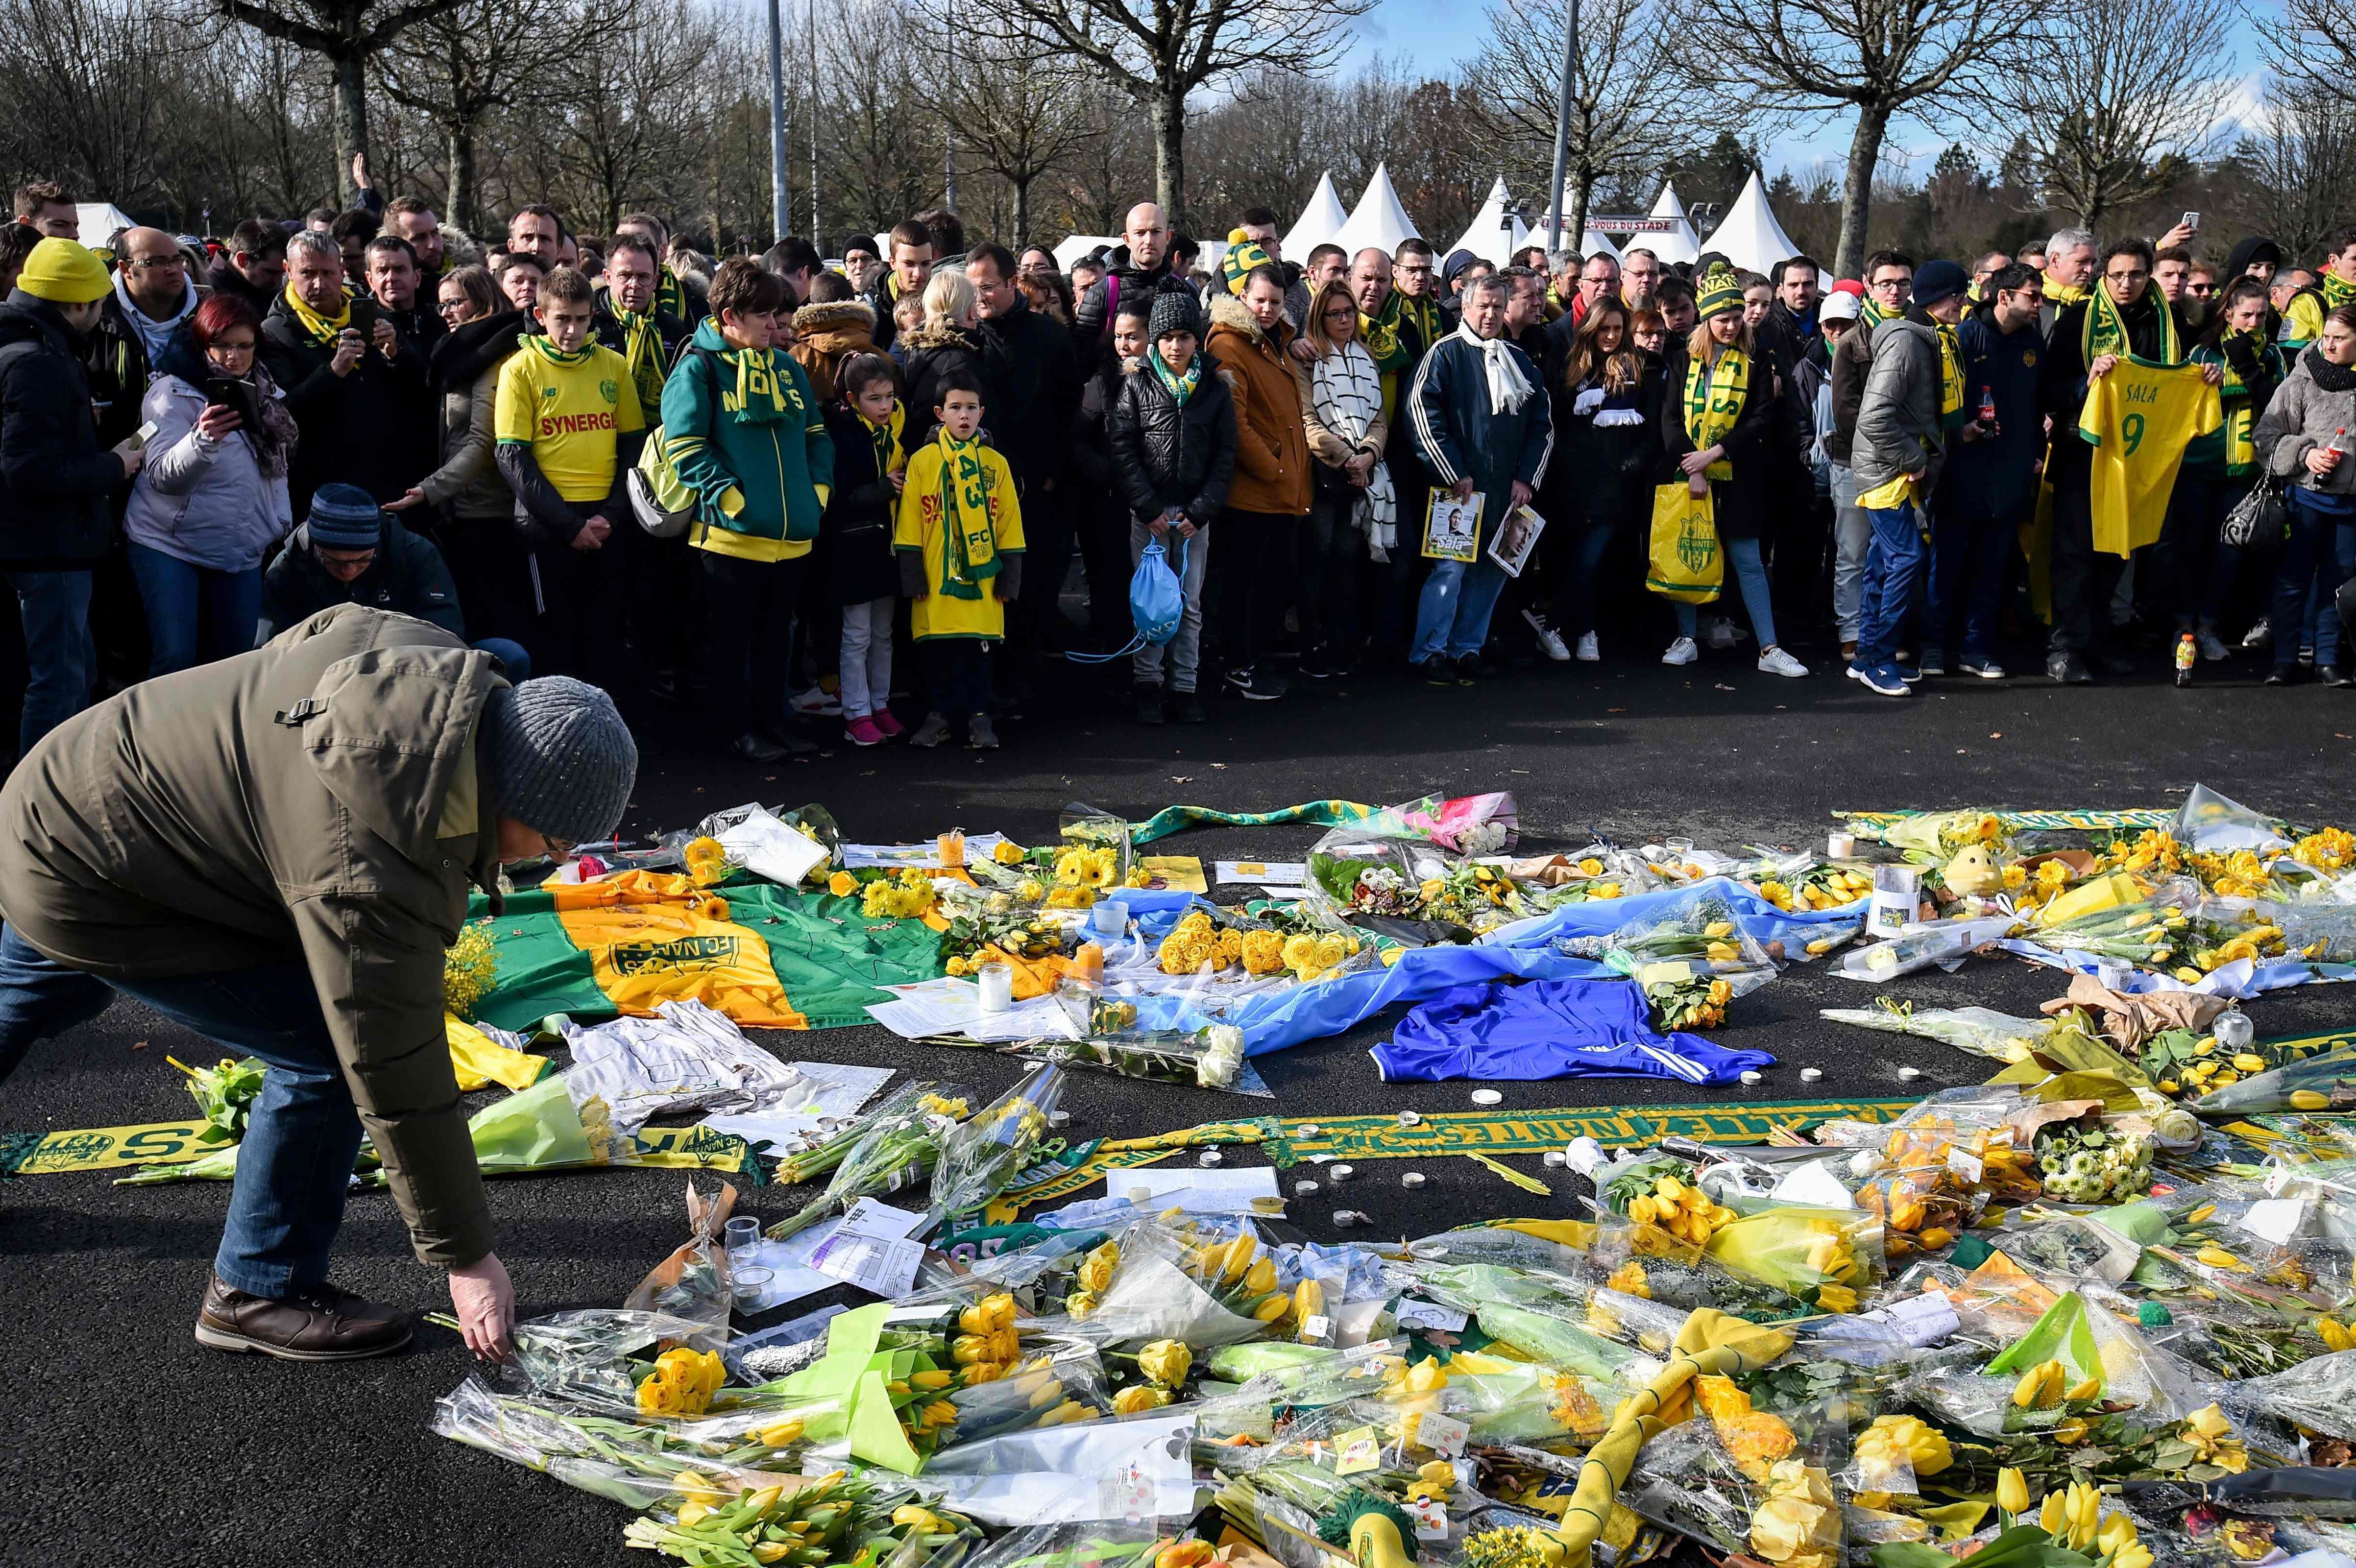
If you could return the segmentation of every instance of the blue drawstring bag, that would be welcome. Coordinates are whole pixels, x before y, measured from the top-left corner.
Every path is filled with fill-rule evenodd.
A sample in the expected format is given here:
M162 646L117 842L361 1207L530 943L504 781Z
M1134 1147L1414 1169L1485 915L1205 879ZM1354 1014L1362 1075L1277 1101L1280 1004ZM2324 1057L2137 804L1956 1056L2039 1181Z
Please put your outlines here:
M1185 539L1178 539L1178 562L1175 569L1168 562L1162 543L1151 541L1144 547L1130 582L1130 601L1136 635L1128 645L1113 653L1097 656L1070 651L1066 656L1074 662L1104 662L1127 657L1147 646L1164 646L1177 633L1184 610L1183 581Z

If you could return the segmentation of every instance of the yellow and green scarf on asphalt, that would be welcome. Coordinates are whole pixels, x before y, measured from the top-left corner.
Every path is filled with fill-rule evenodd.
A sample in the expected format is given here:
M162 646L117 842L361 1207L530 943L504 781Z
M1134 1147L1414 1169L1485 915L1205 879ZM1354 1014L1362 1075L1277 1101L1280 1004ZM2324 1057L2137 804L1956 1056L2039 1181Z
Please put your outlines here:
M1749 356L1736 347L1721 348L1713 364L1698 357L1688 357L1684 392L1684 422L1687 434L1697 452L1720 443L1738 421L1747 396L1751 368ZM1708 465L1705 475L1715 482L1732 478L1731 462L1722 459Z
M2090 366L2101 355L2128 356L2134 352L2122 312L2106 286L2096 286L2088 295L2088 307L2082 328L2081 342L2083 363ZM2185 353L2173 313L2155 283L2146 283L2146 297L2156 305L2160 329L2160 351L2155 362L2169 367L2184 362Z
M297 293L293 283L289 283L284 290L284 299L290 311L317 345L326 346L334 344L340 333L351 325L350 298L346 298L339 312L332 318L324 316L310 307Z

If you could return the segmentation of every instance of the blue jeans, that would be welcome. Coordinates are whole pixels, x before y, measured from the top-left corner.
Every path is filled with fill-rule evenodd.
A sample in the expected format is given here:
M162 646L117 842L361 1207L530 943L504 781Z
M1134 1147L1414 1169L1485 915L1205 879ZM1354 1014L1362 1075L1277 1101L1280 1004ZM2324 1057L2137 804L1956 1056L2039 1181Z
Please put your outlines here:
M1419 663L1439 656L1453 659L1478 653L1486 641L1491 616L1507 577L1484 553L1472 563L1451 560L1435 561L1423 585L1418 609L1412 660Z
M2294 485L2287 490L2288 532L2277 564L2272 620L2276 631L2272 661L2277 665L2293 664L2301 628L2313 625L2316 665L2340 665L2340 625L2331 600L2340 585L2356 573L2356 516L2323 511L2307 501L2303 486Z
M1563 629L1574 639L1596 632L1597 577L1615 531L1610 522L1590 522L1580 530L1574 540L1569 624Z
M1733 568L1747 613L1762 650L1777 645L1768 576L1762 562L1762 541L1755 538L1723 538L1724 558ZM1675 605L1679 635L1688 638L1696 636L1698 622L1697 606L1678 601Z
M1895 508L1867 508L1871 532L1862 609L1863 621L1853 667L1865 669L1893 661L1926 569L1926 553L1918 527L1914 503L1910 499Z
M472 645L476 650L489 653L498 659L510 684L519 684L530 677L531 663L529 652L519 644L507 638L490 637L475 641Z
M13 571L6 574L18 597L29 677L21 712L18 749L20 758L50 731L89 706L96 653L88 624L93 577L90 570Z
M1963 658L1984 660L1990 656L2007 552L2018 534L2019 517L1973 517L1942 514L1934 516L1928 587L1927 625L1922 636L1924 652L1959 649Z
M139 591L150 633L151 657L147 674L152 678L250 650L254 646L264 576L259 564L239 572L198 566L136 542L128 544L129 563Z
M103 980L49 960L10 929L0 926L0 1080L12 1072L32 1044L98 1018L119 990L238 1055L258 1056L268 1068L238 1155L236 1176L213 1271L226 1286L277 1300L323 1284L363 1130L337 1060L309 971L295 962L216 974L135 980Z

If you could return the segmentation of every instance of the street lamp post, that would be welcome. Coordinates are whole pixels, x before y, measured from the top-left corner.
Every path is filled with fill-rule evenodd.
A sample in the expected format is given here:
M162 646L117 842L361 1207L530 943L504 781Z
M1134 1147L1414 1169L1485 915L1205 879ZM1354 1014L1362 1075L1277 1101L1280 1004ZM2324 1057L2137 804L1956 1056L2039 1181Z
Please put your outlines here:
M767 0L767 16L771 112L772 192L774 234L780 238L789 229L790 217L787 203L787 130L786 121L780 9L780 0Z
M1573 99L1580 30L1580 0L1569 0L1564 56L1558 98L1547 247L1550 255L1560 249L1569 121Z

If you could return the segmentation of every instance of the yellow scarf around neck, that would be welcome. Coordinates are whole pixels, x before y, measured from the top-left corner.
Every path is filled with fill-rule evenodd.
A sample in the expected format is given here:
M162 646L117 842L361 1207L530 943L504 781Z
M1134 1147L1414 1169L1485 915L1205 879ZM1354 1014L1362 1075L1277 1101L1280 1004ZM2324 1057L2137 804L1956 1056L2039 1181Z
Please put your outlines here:
M1685 383L1684 421L1686 431L1697 452L1719 444L1737 423L1747 397L1750 371L1750 358L1738 347L1728 347L1720 351L1714 364L1707 364L1702 357L1690 357ZM1716 482L1732 479L1731 462L1722 458L1708 466L1705 476Z
M290 311L318 345L333 345L340 333L350 325L350 299L345 299L337 315L331 318L323 316L310 307L296 292L291 282L284 287L284 299Z

